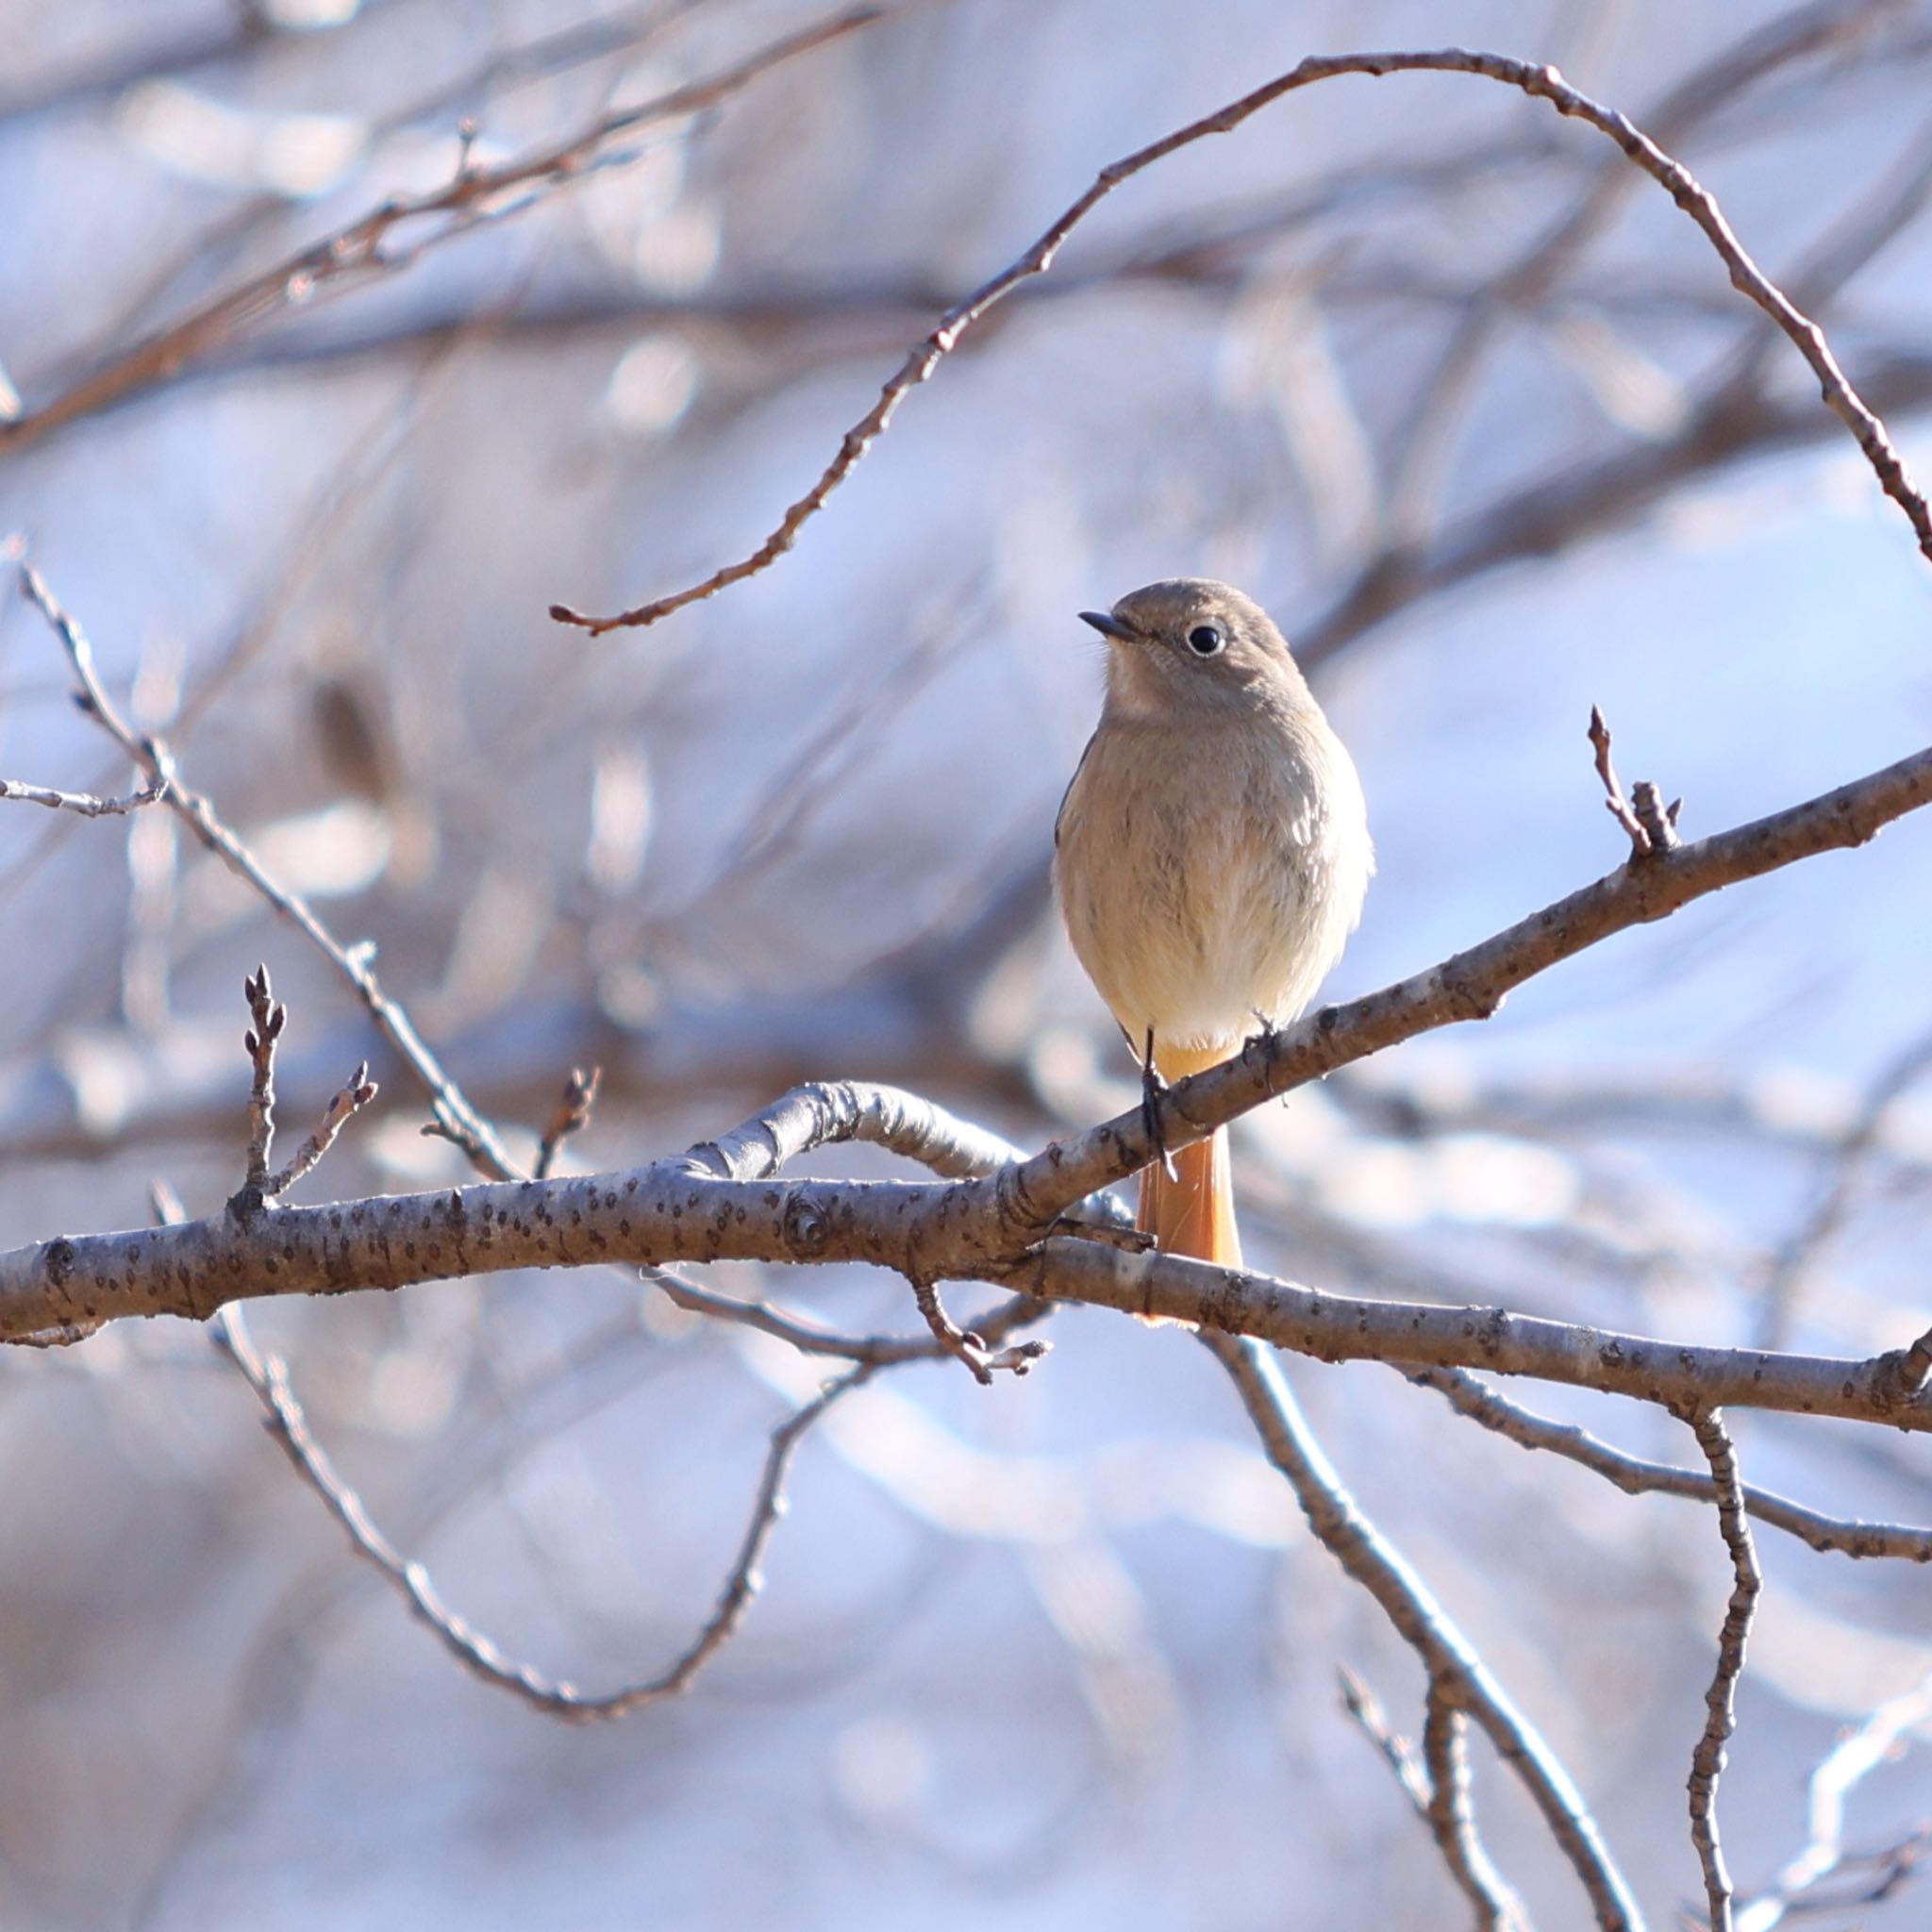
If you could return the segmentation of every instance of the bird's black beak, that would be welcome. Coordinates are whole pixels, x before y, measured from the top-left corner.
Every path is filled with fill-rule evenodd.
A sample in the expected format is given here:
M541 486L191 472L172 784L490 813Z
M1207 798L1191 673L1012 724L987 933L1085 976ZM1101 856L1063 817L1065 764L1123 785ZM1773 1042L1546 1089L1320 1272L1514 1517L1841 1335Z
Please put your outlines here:
M1110 614L1089 611L1077 613L1082 621L1110 640L1121 641L1132 641L1136 633Z

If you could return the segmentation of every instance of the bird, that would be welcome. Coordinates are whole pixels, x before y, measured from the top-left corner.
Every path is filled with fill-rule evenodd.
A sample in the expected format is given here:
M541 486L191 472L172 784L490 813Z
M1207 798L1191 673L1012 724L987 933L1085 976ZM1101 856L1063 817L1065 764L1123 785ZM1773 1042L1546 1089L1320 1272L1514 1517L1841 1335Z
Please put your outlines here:
M1158 1134L1160 1087L1226 1060L1257 1031L1287 1024L1305 1008L1356 929L1375 863L1363 791L1353 759L1323 713L1278 627L1255 600L1221 581L1189 577L1156 581L1081 619L1108 641L1103 709L1057 814L1053 870L1058 899L1074 953L1141 1062L1146 1113L1158 1157L1142 1172L1139 1224L1158 1250L1241 1268L1225 1128L1168 1157Z

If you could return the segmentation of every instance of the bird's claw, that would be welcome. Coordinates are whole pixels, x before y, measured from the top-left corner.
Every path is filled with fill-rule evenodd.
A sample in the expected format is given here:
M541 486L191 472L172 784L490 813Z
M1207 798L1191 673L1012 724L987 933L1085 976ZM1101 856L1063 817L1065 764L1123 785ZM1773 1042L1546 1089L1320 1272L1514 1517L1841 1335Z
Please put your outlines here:
M1154 1037L1151 1027L1147 1033L1141 1063L1142 1096L1141 1101L1142 1124L1158 1163L1169 1181L1177 1181L1178 1174L1167 1147L1159 1104L1168 1085L1156 1067L1154 1059Z

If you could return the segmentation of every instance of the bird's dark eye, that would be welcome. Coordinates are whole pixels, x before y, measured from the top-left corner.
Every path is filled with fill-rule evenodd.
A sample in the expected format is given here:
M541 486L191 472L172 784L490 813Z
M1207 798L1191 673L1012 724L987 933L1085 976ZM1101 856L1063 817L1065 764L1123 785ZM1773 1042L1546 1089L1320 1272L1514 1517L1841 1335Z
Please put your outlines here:
M1220 628L1210 624L1205 624L1192 628L1188 634L1187 641L1191 650L1201 658L1212 658L1224 648L1224 640Z

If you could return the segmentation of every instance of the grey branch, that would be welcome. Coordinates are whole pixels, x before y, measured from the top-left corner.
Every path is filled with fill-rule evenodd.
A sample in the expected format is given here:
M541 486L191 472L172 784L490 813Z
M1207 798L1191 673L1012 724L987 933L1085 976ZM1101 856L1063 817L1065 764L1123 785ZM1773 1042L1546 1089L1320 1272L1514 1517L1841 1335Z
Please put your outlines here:
M208 302L186 318L132 347L47 403L10 421L0 421L0 456L18 451L74 422L175 376L273 316L311 306L320 295L413 265L426 251L481 224L519 213L552 192L631 154L613 147L620 138L715 107L774 67L862 28L884 17L882 8L864 4L768 42L727 69L635 107L608 113L571 138L489 167L473 166L466 152L449 181L419 194L393 197L302 252Z
M1426 1698L1422 1755L1431 1788L1425 1816L1452 1875L1473 1907L1479 1932L1525 1932L1527 1922L1521 1902L1491 1862L1476 1832L1467 1753L1467 1716L1457 1700L1457 1687L1451 1679L1432 1675Z
M249 848L222 820L208 798L185 787L171 751L159 738L138 734L110 701L95 668L92 645L76 620L62 607L34 567L23 558L18 564L21 591L51 625L64 647L78 688L78 702L154 785L164 788L164 801L205 845L323 953L356 992L389 1042L430 1094L438 1118L484 1173L502 1178L518 1172L492 1126L475 1109L420 1035L400 1005L384 992L372 967L372 947L344 947L327 929L307 900L276 880ZM3 554L19 556L17 538Z
M840 1082L794 1096L724 1141L630 1171L280 1208L254 1224L225 1213L176 1226L65 1238L0 1255L0 1340L19 1340L126 1315L169 1313L199 1320L241 1297L375 1289L520 1268L734 1258L806 1263L866 1261L918 1278L992 1280L1046 1302L1082 1302L1247 1335L1325 1359L1374 1358L1411 1367L1450 1366L1532 1376L1680 1407L1727 1405L1830 1415L1912 1430L1932 1429L1932 1396L1901 1386L1900 1354L1860 1360L1684 1344L1491 1309L1359 1298L1057 1233L1011 1218L1011 1192L1022 1166L951 1184L779 1178L777 1165L857 1124L911 1124L933 1161L984 1156L989 1137L913 1096ZM1140 1131L1139 1108L1101 1132L1119 1140ZM1053 1170L1072 1156L1057 1148L1028 1163ZM725 1179L717 1169L741 1162L748 1178Z
M17 800L89 817L124 815L164 799L168 790L165 780L151 779L130 794L115 797L63 791L0 777L0 800Z
M1596 1923L1606 1932L1638 1932L1642 1917L1587 1807L1558 1760L1428 1591L1427 1586L1362 1514L1309 1429L1269 1351L1254 1342L1206 1329L1200 1339L1229 1374L1270 1459L1289 1480L1316 1537L1354 1580L1367 1590L1405 1641L1416 1651L1429 1675L1432 1700L1439 1697L1479 1725L1538 1808L1589 1896Z
M1423 1753L1391 1725L1376 1697L1358 1674L1343 1664L1340 1671L1345 1710L1386 1759L1423 1823L1428 1827L1459 1889L1471 1902L1482 1932L1526 1932L1528 1923L1520 1900L1496 1872L1476 1837L1470 1797L1466 1744L1467 1720L1441 1681L1431 1678L1425 1706Z
M1492 1015L1516 986L1618 931L1667 917L1696 898L1824 851L1860 845L1894 819L1932 802L1932 748L1831 791L1732 830L1622 867L1440 965L1345 1005L1322 1008L1284 1031L1257 1035L1228 1063L1177 1083L1158 1102L1166 1145L1186 1146L1254 1106L1426 1030ZM1148 1162L1154 1150L1138 1110L1033 1158L1010 1177L1016 1221L1043 1223L1098 1186L1110 1185Z
M1824 400L1851 432L1887 493L1908 519L1922 552L1932 560L1932 508L1911 477L1883 424L1844 375L1824 333L1761 270L1737 239L1716 201L1686 169L1622 114L1573 88L1555 68L1492 53L1453 49L1314 56L1239 99L1102 169L1094 180L1016 260L945 312L884 384L872 408L847 430L832 460L756 549L691 585L606 618L591 618L560 603L550 607L553 619L600 635L620 626L647 625L770 567L792 548L804 525L819 512L889 426L901 403L931 375L975 322L1027 280L1047 272L1064 242L1091 210L1123 183L1171 155L1211 135L1227 133L1291 92L1337 76L1424 72L1464 73L1512 86L1602 132L1663 190L1703 232L1728 271L1733 286L1766 313L1798 349L1819 382Z
M1477 1376L1457 1369L1429 1368L1407 1372L1411 1382L1442 1394L1458 1412L1525 1448L1552 1452L1592 1471L1629 1494L1664 1494L1707 1503L1718 1501L1716 1479L1706 1473L1643 1458L1615 1448L1583 1428L1538 1415L1486 1386ZM1857 1558L1899 1558L1923 1563L1932 1561L1932 1528L1833 1517L1776 1492L1745 1484L1741 1492L1750 1516L1794 1537L1819 1552L1835 1552Z
M1717 1665L1707 1697L1707 1721L1693 1754L1688 1781L1691 1836L1704 1874L1711 1932L1734 1932L1733 1890L1723 1849L1716 1810L1719 1782L1726 1761L1726 1745L1736 1726L1736 1689L1743 1670L1747 1640L1762 1581L1748 1520L1735 1449L1718 1408L1690 1411L1687 1418L1707 1460L1718 1495L1718 1515L1723 1537L1732 1563L1734 1580L1720 1636Z
M1216 1269L1179 1257L1118 1254L1088 1241L1057 1241L1040 1257L1006 1275L1050 1299L1111 1307L1243 1335L1326 1361L1374 1359L1403 1367L1449 1367L1531 1377L1679 1407L1699 1403L1831 1416L1912 1431L1932 1430L1932 1403L1924 1391L1906 1392L1898 1372L1903 1351L1859 1359L1689 1344L1517 1313L1501 1307L1463 1307L1341 1295L1257 1274ZM0 1333L5 1333L8 1257L0 1257ZM1916 1546L1868 1552L1917 1556ZM36 1299L34 1308L50 1311L55 1305Z
M1374 1691L1355 1671L1344 1664L1338 1667L1344 1709L1385 1759L1420 1817L1427 1824L1431 1794L1429 1775L1412 1741L1393 1729Z
M573 1068L541 1139L538 1158L532 1171L535 1179L548 1178L566 1141L588 1125L596 1104L602 1078L601 1066Z
M375 1099L379 1088L369 1076L367 1062L360 1063L346 1084L333 1095L315 1129L306 1138L293 1157L264 1182L263 1191L269 1198L278 1198L322 1161L348 1119Z
M862 1362L831 1382L773 1432L747 1528L711 1614L690 1643L661 1674L614 1690L594 1694L517 1661L445 1603L424 1563L405 1557L372 1519L358 1494L344 1482L308 1426L280 1357L256 1348L240 1309L230 1307L215 1319L214 1337L255 1391L278 1446L348 1535L355 1553L377 1571L466 1670L553 1716L572 1721L614 1720L685 1690L736 1632L761 1585L760 1561L785 1507L784 1487L798 1448L808 1430L837 1401L874 1372Z
M1024 1157L1013 1144L903 1090L855 1081L801 1084L721 1139L697 1144L690 1158L708 1172L735 1181L761 1180L775 1174L795 1158L825 1145L856 1141L877 1145L949 1179L975 1179L997 1174Z
M1932 1674L1881 1705L1840 1740L1814 1769L1807 1787L1807 1842L1778 1872L1770 1886L1736 1909L1734 1932L1772 1932L1798 1910L1820 1902L1811 1897L1820 1882L1849 1862L1843 1840L1846 1800L1869 1774L1895 1757L1908 1737L1932 1720ZM1884 1857L1874 1860L1904 1874L1925 1838L1923 1828Z
M954 1353L933 1335L851 1335L836 1333L764 1301L746 1302L674 1274L653 1270L650 1277L675 1306L690 1312L756 1329L783 1341L800 1353L881 1367ZM1051 1312L1051 1306L1029 1295L1017 1295L974 1322L971 1332L984 1348L994 1347L1022 1326L1036 1323Z

